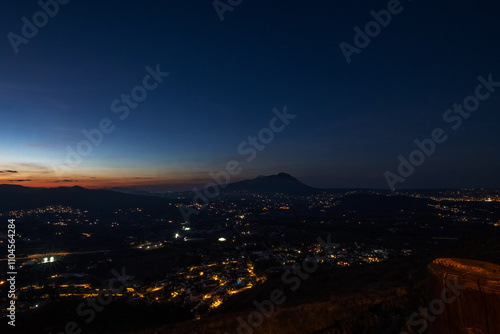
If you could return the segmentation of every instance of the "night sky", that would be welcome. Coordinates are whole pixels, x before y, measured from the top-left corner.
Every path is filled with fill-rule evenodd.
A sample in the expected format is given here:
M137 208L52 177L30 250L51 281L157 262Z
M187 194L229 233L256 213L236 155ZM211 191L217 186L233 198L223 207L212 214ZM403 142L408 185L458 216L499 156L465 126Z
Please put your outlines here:
M311 186L326 188L364 187L388 188L384 172L398 173L399 155L407 159L417 147L414 141L428 139L435 128L442 128L447 137L403 182L398 182L395 188L434 188L487 187L500 188L500 87L482 87L479 106L458 124L457 113L448 114L449 122L442 119L447 110L475 93L479 76L500 83L500 5L494 0L434 1L404 0L397 7L394 1L272 1L246 0L224 12L222 22L211 0L183 1L115 1L73 0L59 6L59 12L44 22L43 14L36 17L41 23L35 36L23 38L23 16L30 22L41 7L35 0L8 0L2 1L0 26L3 33L0 56L0 183L51 187L64 186L105 187L154 186L158 189L186 189L209 181L209 173L224 170L228 161L239 161L242 171L230 181L286 172ZM344 42L354 46L355 26L364 31L367 23L375 19L369 11L387 10L388 6L399 13L391 15L390 23L373 32L368 45L351 54L349 64L339 45ZM297 116L286 123L275 122L281 129L250 161L251 154L238 152L250 148L248 136L257 136L285 106L288 114ZM87 137L82 133L99 127L103 121L107 132L92 145L90 153L68 160L68 150L82 148ZM144 85L144 77L158 68L163 73L156 82L151 75L145 82L152 89L135 88L136 95L144 99L136 104L119 101L123 95L130 95L135 87Z

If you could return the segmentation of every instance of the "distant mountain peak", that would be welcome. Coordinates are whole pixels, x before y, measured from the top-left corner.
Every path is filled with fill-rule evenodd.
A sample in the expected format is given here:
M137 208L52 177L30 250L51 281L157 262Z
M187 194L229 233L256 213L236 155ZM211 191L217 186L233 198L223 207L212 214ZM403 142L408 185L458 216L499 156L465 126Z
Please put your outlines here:
M254 192L277 193L302 194L308 194L312 192L316 192L318 189L305 185L297 179L289 174L282 172L268 176L260 175L253 179L241 181L231 184L227 187L226 191L249 191Z
M295 179L294 177L289 174L282 172L279 173L275 176L285 178L290 178Z
M274 178L292 179L296 180L296 178L295 178L289 174L283 172L279 172L281 173L266 176L264 175L260 175L255 179L259 179Z

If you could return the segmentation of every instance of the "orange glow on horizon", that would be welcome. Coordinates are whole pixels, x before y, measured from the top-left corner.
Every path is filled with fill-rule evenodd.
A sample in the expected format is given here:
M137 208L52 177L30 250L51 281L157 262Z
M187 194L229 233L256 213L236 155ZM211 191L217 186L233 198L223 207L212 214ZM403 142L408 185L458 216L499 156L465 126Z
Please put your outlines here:
M59 178L55 173L51 173L36 171L17 171L10 174L4 173L0 175L0 185L17 185L35 188L51 188L80 186L88 189L122 187L125 188L139 188L155 190L189 190L195 187L203 186L213 181L208 172L200 171L195 172L183 171L172 171L159 174L160 173L148 170L130 170L130 171L110 169L94 169L85 171L85 173L68 173ZM231 180L231 182L237 182L246 178L240 175L240 176Z
M202 184L204 182L198 182L194 183L192 178L180 179L147 178L125 177L110 177L90 178L79 178L63 180L61 181L55 178L39 179L29 179L29 181L22 181L0 178L0 185L18 185L26 187L39 188L47 188L70 187L78 186L91 189L108 188L120 187L129 188L148 188L153 187L162 188L184 188L187 190L198 184Z

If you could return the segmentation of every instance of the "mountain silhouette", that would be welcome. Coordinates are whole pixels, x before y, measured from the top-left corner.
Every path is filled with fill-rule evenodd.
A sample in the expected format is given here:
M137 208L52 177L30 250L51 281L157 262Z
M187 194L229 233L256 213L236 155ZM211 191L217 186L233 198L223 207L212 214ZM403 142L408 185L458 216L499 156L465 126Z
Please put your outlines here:
M226 187L225 192L237 192L244 191L260 193L279 193L299 195L303 194L305 195L315 193L319 191L319 189L308 186L298 180L290 175L283 172L275 175L265 176L259 176L254 179L246 180L230 184Z
M34 188L15 185L0 185L0 212L5 212L15 210L31 209L53 205L71 206L76 208L87 209L105 209L135 207L165 207L165 201L159 198L128 194L105 190L99 190L87 189L79 186L69 187L47 188Z

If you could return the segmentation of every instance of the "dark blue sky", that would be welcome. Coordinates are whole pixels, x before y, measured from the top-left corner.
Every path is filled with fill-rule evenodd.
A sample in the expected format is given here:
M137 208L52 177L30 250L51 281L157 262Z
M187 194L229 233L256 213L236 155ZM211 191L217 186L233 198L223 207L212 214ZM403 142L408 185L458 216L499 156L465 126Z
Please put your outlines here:
M209 178L208 173L223 170L230 159L241 162L242 172L231 181L284 171L315 187L388 187L384 172L398 173L399 155L407 159L416 146L413 140L429 138L433 129L441 127L449 138L395 188L458 187L500 187L500 130L500 86L455 130L442 118L445 111L474 93L480 75L500 82L500 6L494 1L400 1L400 11L348 64L339 46L342 41L354 45L355 26L364 29L367 22L374 20L369 11L386 9L391 1L243 1L220 20L211 1L70 1L31 38L15 52L7 34L22 35L22 16L33 22L33 15L42 9L35 1L3 1L0 27L4 37L1 44L0 80L1 134L0 183L53 186L80 184L86 186L168 185L177 189L205 183ZM282 110L286 104L288 113L298 115L250 162L238 150L239 144L269 125L274 109ZM154 69L158 65L168 76L122 121L111 109L111 103L143 83L147 65ZM109 118L115 127L86 155L80 154L80 160L67 160L68 148L76 150L85 137L81 131L96 129L103 118Z

